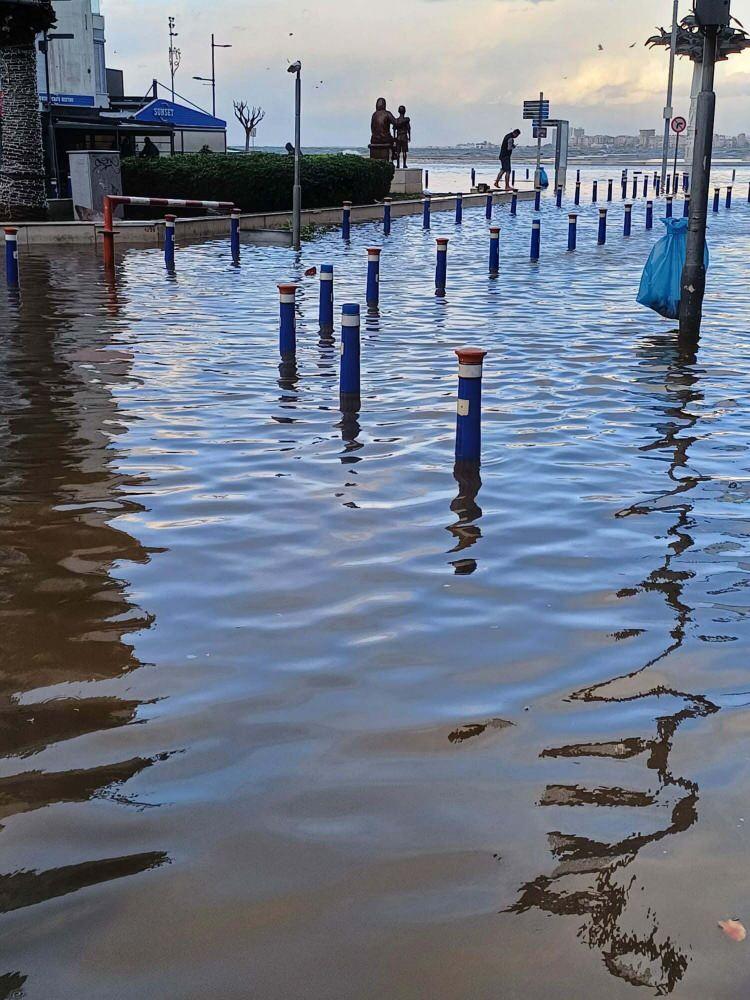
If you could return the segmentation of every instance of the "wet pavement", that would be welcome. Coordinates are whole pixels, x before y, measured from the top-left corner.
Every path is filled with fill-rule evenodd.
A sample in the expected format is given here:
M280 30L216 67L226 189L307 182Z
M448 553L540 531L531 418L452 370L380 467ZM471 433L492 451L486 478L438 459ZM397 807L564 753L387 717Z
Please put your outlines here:
M712 262L703 338L696 354L678 350L673 325L634 303L643 262L661 227L644 232L642 198L634 208L633 237L622 238L622 202L612 204L608 245L598 248L586 170L577 254L566 254L567 213L543 202L541 262L528 262L531 205L495 209L501 232L501 275L489 280L484 210L466 208L460 229L442 212L424 234L419 217L397 219L387 241L376 224L353 226L351 245L330 229L317 232L301 252L245 245L240 268L230 264L228 239L181 247L173 275L155 249L126 249L111 280L88 248L25 252L20 297L0 286L0 616L0 998L353 998L612 998L653 995L722 1000L745 995L750 981L744 945L726 940L716 922L730 916L748 922L750 539L748 262L750 222L746 180L737 185L734 208L710 219ZM318 336L316 264L334 263L337 303L363 300L367 245L383 245L380 313L362 320L362 408L357 416L338 410L338 343ZM457 345L486 347L482 472L453 470ZM277 281L300 281L297 364L279 366ZM446 299L432 294L436 235L451 236Z

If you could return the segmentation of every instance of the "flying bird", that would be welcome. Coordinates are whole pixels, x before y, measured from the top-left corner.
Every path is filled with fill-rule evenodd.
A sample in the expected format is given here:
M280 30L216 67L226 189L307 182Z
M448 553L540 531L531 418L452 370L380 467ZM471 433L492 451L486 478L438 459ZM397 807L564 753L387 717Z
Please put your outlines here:
M604 51L604 47L600 42L598 45L598 50L600 51Z
M630 49L634 48L637 44L637 42L633 43L629 46Z

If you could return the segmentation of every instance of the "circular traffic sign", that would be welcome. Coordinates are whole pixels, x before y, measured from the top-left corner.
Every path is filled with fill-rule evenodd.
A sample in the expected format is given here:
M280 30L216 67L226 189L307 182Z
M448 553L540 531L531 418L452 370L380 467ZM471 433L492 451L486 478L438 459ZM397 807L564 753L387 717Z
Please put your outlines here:
M687 126L687 120L683 117L679 116L672 119L671 126L672 129L675 133L680 134L686 130Z

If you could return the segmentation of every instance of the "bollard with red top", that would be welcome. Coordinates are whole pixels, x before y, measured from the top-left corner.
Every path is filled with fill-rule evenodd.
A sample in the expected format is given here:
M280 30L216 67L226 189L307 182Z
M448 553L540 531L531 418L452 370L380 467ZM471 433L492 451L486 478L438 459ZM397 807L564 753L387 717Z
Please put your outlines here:
M240 263L240 218L241 214L240 209L235 208L231 210L230 225L230 235L231 255L234 263Z
M176 216L170 214L165 216L164 250L165 264L167 268L172 269L175 265L175 232Z
M449 238L437 238L436 243L436 261L435 284L435 296L445 296L447 281L447 254Z
M369 309L377 309L379 304L379 288L380 256L381 252L380 248L367 248L367 255L368 262L367 273L366 302Z
M15 288L19 285L18 244L17 239L18 229L9 227L4 229L5 239L6 271L7 286Z
M465 347L455 350L458 360L458 390L455 456L457 462L466 462L479 463L481 458L481 413L483 362L487 352L478 348Z
M279 349L282 358L290 358L296 354L296 296L297 286L293 284L279 284L280 308Z
M500 227L492 226L490 230L489 270L490 276L497 276L499 273L499 245Z

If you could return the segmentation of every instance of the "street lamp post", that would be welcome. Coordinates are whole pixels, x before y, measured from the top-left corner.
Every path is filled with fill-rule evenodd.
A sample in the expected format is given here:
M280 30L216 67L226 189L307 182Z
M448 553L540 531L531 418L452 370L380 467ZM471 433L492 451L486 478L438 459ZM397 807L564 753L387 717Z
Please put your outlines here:
M295 153L293 199L293 246L295 250L299 251L301 247L301 186L300 171L301 149L301 62L297 61L288 67L288 73L295 74Z
M56 135L51 87L49 60L49 41L57 39L74 39L75 35L68 33L58 33L50 34L45 30L40 46L44 59L46 98L45 102L48 118L47 126L48 130L48 142L50 154L50 165L55 184L57 198L61 197L61 181L56 143Z
M212 32L211 39L211 68L212 74L210 78L206 78L199 76L194 76L193 79L203 82L210 83L212 88L212 109L213 117L216 118L216 82L215 59L215 50L218 48L231 48L232 44L223 44L215 43L215 36Z
M668 78L666 105L663 112L664 120L664 130L662 160L661 181L662 189L665 185L667 171L670 137L670 130L672 114L673 85L678 27L679 0L674 0Z

